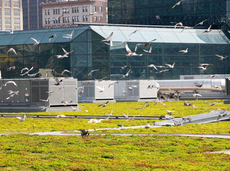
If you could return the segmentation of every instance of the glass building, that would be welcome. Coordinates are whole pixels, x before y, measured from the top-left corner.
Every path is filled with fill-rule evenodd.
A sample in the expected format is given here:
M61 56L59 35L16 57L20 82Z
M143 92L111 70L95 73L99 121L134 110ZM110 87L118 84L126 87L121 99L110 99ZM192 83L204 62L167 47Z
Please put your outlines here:
M180 0L125 0L127 1L119 0L108 0L109 18L109 23L118 24L130 24L161 25L173 25L180 22L187 26L193 26L202 21L208 19L204 24L205 27L211 24L219 28L219 26L227 24L228 26L230 23L230 0L185 0L180 3L180 5L176 6L172 9L172 7Z
M42 70L49 69L54 69L53 76L58 77L66 76L67 77L71 76L80 80L86 80L104 78L111 79L179 79L180 75L218 74L230 74L229 58L223 61L219 60L216 54L225 56L230 54L230 50L229 39L223 31L214 29L208 33L204 33L205 29L187 29L182 32L182 28L159 27L155 26L151 27L139 26L115 25L82 25L76 27L29 31L16 31L12 34L0 32L0 68L3 78L24 78L29 76L21 76L21 69L25 67L34 68L30 73L35 73ZM165 68L158 68L159 71L146 66L152 64L159 66L175 63L175 67L164 73L156 73ZM137 44L141 44L137 49L136 54L144 54L141 56L126 56L125 40L132 52ZM111 32L113 34L111 38L113 42L113 47L101 41L110 36ZM142 50L142 45L150 41L150 45L146 46L144 50L149 50L152 45L152 53L147 53ZM67 57L60 59L56 55L64 55L62 48L69 52L73 50ZM198 66L203 63L212 64L205 70L201 70ZM70 34L74 29L74 34L72 39L64 38L64 34ZM36 38L41 43L38 45L34 45L34 41L30 38ZM178 51L188 48L188 53L183 54ZM65 69L69 70L73 73L60 74ZM128 78L123 78L123 75L127 73L132 68ZM14 48L17 54L13 53L12 51L8 52L9 48ZM99 69L99 71L93 72L90 76L89 74L92 69ZM10 66L16 66L15 70L9 71ZM57 35L49 41L49 37L54 34ZM120 70L123 65L130 67Z

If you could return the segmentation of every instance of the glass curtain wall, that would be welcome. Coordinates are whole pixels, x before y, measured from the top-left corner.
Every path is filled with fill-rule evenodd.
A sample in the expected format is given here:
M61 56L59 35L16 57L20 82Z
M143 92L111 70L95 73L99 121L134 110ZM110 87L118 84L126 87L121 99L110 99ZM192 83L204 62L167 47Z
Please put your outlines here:
M119 0L108 0L109 16L109 23L120 24L136 24L153 25L151 24L158 25L173 25L180 22L187 26L193 26L202 21L208 19L204 24L206 27L211 24L216 25L221 25L224 23L228 23L230 17L228 14L230 10L229 0L184 0L181 4L176 6L172 10L172 7L180 0L125 0L127 1Z

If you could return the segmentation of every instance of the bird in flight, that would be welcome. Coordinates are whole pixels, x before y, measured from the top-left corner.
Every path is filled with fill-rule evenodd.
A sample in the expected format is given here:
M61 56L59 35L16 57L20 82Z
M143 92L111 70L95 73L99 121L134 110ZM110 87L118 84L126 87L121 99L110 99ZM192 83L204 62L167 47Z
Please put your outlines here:
M57 78L55 78L56 83L53 85L59 86L57 85L61 85L60 84L63 80L62 79L60 80Z
M61 75L63 75L65 72L72 73L72 72L66 69L62 71Z
M195 84L194 82L195 87L201 88L203 86L203 82L202 84L200 84L196 82Z
M79 94L83 94L84 92L84 87L90 84L88 83L90 82L87 83L84 85L80 87L76 87L76 89L77 89Z
M75 30L74 30L70 33L72 34L65 34L62 36L63 38L72 39L73 35L75 34Z
M209 65L212 65L210 64L199 64L201 65L197 68L201 68L202 70L206 70Z
M128 44L126 44L125 47L128 54L125 55L128 56L141 56L144 54L136 54L137 49L138 45L136 45L135 50L133 53L128 46Z
M57 34L54 34L49 37L49 43L51 39L57 36L55 35Z
M226 60L230 55L227 56L223 56L221 55L216 54L214 55L220 58L220 60Z
M147 65L147 67L152 67L156 70L158 71L157 67L153 64L149 64L151 65Z
M99 69L94 69L96 70L91 70L89 74L87 75L89 76L94 72L101 70Z
M185 0L181 0L175 4L172 8L172 9L175 8L175 7L180 5L182 1L183 2Z
M113 46L113 43L111 37L112 39L113 33L113 32L105 39L100 41L103 42L108 45ZM109 43L108 44L108 42L109 42Z
M7 55L9 52L13 52L16 56L17 55L16 50L13 48L11 48L7 51Z
M183 54L188 53L188 48L184 49L186 50L182 50L178 51L181 52Z
M74 101L69 101L69 102L65 100L61 101L61 103L65 105L66 106L67 105L71 105L69 104L73 102Z
M120 68L120 74L122 70L126 68L130 68L129 67L125 65Z
M128 69L130 70L124 75L122 77L126 78L127 77L128 77L132 69Z
M108 85L108 88L113 85L115 84L113 83L118 83L118 81L111 83Z
M177 23L176 22L176 26L175 24L174 28L175 30L177 26L183 26L183 23L181 22Z
M8 90L8 92L10 96L6 98L6 100L10 99L10 98L15 96L16 94L18 97L19 93L18 95L19 91Z
M151 45L149 50L147 50L143 49L143 51L149 54L153 53L152 52L152 47Z
M97 86L95 87L98 88L100 93L103 92L104 92L104 85L103 87Z
M56 54L57 58L61 59L67 57L68 57L68 55L74 51L75 50L73 50L69 52L67 52L62 46L62 49L64 53L63 55L57 55Z
M12 71L16 69L16 67L14 66L10 66L12 67L8 67L7 70L8 71Z
M175 62L171 65L172 64L164 64L169 67L167 68L172 68L170 69L174 68Z
M108 77L109 76L105 76L101 79L93 79L96 81L100 82L104 80L104 79Z
M195 27L199 25L203 25L204 22L208 20L206 19L200 22L193 27Z
M164 69L166 70L162 70L158 72L156 72L156 74L159 73L163 73L169 71L169 69Z
M34 38L31 37L31 39L35 42L34 45L38 45L40 43L40 39L39 41Z
M131 33L129 36L129 37L133 34L134 34L138 31L140 30L135 30L132 32Z
M29 74L29 72L33 70L33 66L29 69L26 67L21 70L21 74L19 75L23 76L27 74ZM27 71L25 72L23 74L23 71Z
M175 111L166 110L167 112L167 114L172 115L173 111L174 113Z
M209 29L207 29L202 33L207 33L211 32L211 27L213 26L211 25L207 28Z
M85 136L89 136L90 135L89 131L84 129L80 129L82 138Z

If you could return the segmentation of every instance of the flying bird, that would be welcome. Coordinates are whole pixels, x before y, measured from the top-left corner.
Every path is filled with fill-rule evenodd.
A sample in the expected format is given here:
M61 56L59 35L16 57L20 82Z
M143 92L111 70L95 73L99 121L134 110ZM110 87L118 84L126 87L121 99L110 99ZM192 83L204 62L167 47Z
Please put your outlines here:
M143 49L143 51L149 54L153 53L152 52L152 47L151 45L149 50L147 50Z
M13 48L11 48L7 51L7 55L9 52L13 52L16 56L17 55L16 50Z
M158 71L157 67L153 64L149 64L151 65L147 65L147 67L152 67L156 70Z
M203 25L204 22L208 20L206 19L200 22L193 27L195 27L199 25Z
M40 101L47 102L48 102L50 97L49 95L47 99L40 99Z
M194 82L195 87L201 88L203 86L203 82L202 84L200 84L196 82L195 84Z
M122 66L120 69L120 74L122 70L126 68L130 68L129 67L125 65L126 66Z
M19 93L18 95L19 91L8 90L8 92L10 96L6 98L6 100L10 99L10 98L15 96L16 94L18 97Z
M182 1L183 2L185 0L181 0L178 2L173 6L172 5L172 9L175 8L175 7L180 5Z
M30 69L26 67L21 70L21 74L20 75L23 76L27 74L28 75L30 71L32 71L33 70L33 66ZM25 73L24 71L26 71ZM24 73L23 72L24 72Z
M16 86L18 85L13 81L8 81L4 84L2 84L2 87L1 85L0 90L4 87L5 87L9 84L12 84Z
M184 49L186 50L179 50L179 52L181 52L183 54L188 53L188 48Z
M175 111L166 110L167 112L167 114L172 115L173 111L174 113Z
M31 37L31 39L35 42L34 45L39 45L40 41L39 39L39 41L34 38Z
M125 47L128 54L125 55L128 56L141 56L144 54L136 54L137 49L138 45L136 45L135 50L133 53L128 46L128 44L126 44Z
M132 69L129 69L129 70L126 74L121 77L125 78L128 77Z
M59 86L57 85L61 85L60 84L63 80L62 79L60 80L57 78L55 78L56 83L53 85Z
M113 83L118 83L118 81L114 82L108 85L108 88L111 88L109 87L115 84Z
M174 68L175 62L171 65L172 64L164 64L169 67L167 68L172 68L170 69Z
M166 70L162 70L158 72L156 72L156 74L161 73L163 73L169 71L169 69L164 69Z
M158 103L160 103L165 106L164 102L163 104L158 98L155 102L154 106Z
M113 43L111 37L112 39L113 33L113 32L105 39L100 41L103 42L108 45L113 46ZM109 42L109 43L108 44L108 42Z
M201 70L206 70L209 65L212 65L210 64L199 64L201 65L197 68L203 69Z
M131 33L129 36L131 36L131 35L136 33L136 32L140 30L135 30L132 32Z
M54 34L49 37L49 43L51 39L57 36L55 35L57 34Z
M220 58L220 60L226 60L230 55L226 56L219 55L215 54L216 56Z
M202 33L207 33L211 32L211 27L213 26L211 25L207 28L209 29L207 29Z
M96 70L91 70L89 74L87 75L89 76L94 72L101 70L99 69L94 69Z
M68 101L64 100L60 102L65 105L66 107L66 105L70 105L70 103L74 102L72 101Z
M62 71L61 75L63 75L65 72L72 73L72 72L66 69Z
M103 92L104 92L104 85L103 87L97 86L95 87L98 88L100 93Z
M103 78L99 79L93 79L96 81L100 82L104 80L104 79L108 77L109 76L104 76Z
M156 41L158 39L155 39L151 40L151 41L141 45L143 45L144 46L140 49L143 49L147 46L151 44L151 42Z
M73 35L75 34L75 30L74 30L70 33L72 34L65 34L62 36L63 38L72 39Z
M90 84L88 83L90 82L87 83L84 85L80 87L76 87L76 89L77 89L79 94L83 94L84 92L84 87Z
M177 26L183 26L183 23L181 22L177 23L176 22L176 26L175 24L174 28L175 30Z
M12 67L8 67L7 70L8 71L12 71L16 69L16 67L14 66L10 66Z

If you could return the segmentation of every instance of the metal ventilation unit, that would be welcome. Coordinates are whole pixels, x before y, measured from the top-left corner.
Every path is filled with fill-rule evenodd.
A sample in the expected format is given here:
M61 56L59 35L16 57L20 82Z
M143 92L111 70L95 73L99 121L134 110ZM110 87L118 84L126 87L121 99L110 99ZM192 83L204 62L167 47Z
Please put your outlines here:
M0 79L0 112L37 112L41 111L43 105L46 109L46 110L51 111L62 111L71 110L70 105L77 105L78 103L76 87L77 85L77 80L70 78L58 78L61 80L60 85L55 85L56 81L53 79ZM11 96L11 91L16 92L18 91L18 94ZM65 105L62 101L70 102L70 104ZM51 92L50 96L47 92ZM65 107L69 106L68 109Z

